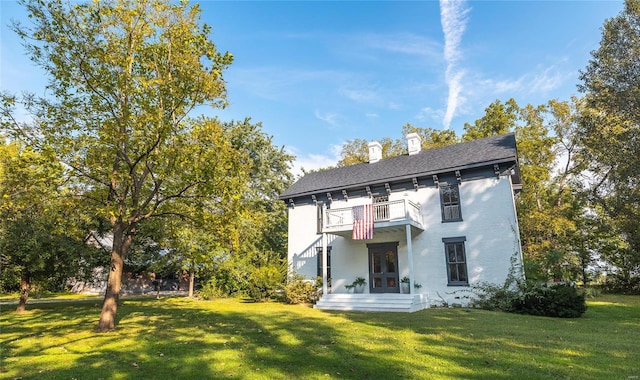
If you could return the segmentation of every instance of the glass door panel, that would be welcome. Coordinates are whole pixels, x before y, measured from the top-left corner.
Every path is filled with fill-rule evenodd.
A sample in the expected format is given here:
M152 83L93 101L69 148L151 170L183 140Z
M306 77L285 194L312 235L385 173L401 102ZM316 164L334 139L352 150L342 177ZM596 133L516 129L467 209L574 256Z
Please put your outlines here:
M397 243L384 243L382 244L372 244L368 245L369 249L370 275L370 293L399 293L398 271L397 264L398 257L397 252Z
M370 280L370 288L378 289L382 288L383 284L383 279L384 257L381 252L375 251L372 252L370 257L371 261Z

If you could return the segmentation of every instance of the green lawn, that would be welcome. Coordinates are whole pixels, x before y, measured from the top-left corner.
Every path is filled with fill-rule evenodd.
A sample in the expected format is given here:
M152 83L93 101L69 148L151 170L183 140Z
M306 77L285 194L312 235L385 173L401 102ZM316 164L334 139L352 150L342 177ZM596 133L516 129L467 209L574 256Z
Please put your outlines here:
M398 379L635 379L640 376L640 296L602 296L589 302L586 314L579 319L560 319L461 309L431 309L409 314L385 313L325 312L302 306L292 306L275 303L246 303L236 300L200 301L178 298L123 299L119 312L120 322L115 332L99 334L94 332L100 310L100 300L79 300L28 305L29 312L20 314L3 305L0 320L0 378L44 379Z

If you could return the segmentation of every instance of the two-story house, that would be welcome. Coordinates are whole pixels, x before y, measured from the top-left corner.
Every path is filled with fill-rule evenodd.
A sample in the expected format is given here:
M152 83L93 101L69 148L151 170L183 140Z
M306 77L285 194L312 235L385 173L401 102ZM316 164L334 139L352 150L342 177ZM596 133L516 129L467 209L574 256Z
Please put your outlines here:
M279 197L288 204L288 259L291 270L309 279L322 278L324 294L315 307L324 309L347 310L413 311L439 304L466 304L463 290L482 282L503 283L512 266L512 257L521 268L522 257L514 198L515 193L521 189L514 133L421 151L420 137L416 133L407 135L408 154L382 160L382 146L376 142L369 143L369 162L304 175ZM357 293L351 285L358 276L366 280L363 293Z

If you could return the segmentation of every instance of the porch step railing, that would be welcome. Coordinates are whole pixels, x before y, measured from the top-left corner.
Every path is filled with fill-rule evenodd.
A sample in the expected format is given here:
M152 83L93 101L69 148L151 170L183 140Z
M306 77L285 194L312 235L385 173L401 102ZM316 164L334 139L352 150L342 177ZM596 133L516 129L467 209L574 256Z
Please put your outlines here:
M397 200L384 202L374 203L373 208L374 223L377 222L408 221L412 221L422 225L422 216L420 210L420 206L408 200ZM327 228L344 227L353 225L353 207L346 208L326 209L325 213L324 226Z

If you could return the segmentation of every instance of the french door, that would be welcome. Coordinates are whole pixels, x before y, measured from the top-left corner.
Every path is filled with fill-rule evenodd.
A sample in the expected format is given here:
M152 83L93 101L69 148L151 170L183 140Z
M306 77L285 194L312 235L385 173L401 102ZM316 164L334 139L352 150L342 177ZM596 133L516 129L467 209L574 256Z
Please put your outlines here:
M369 281L370 293L400 293L399 283L397 242L391 243L368 244L369 258Z

